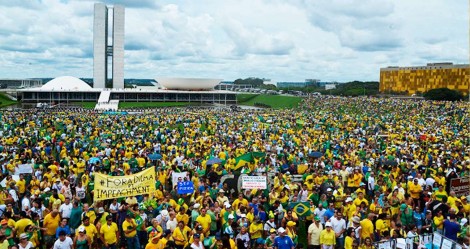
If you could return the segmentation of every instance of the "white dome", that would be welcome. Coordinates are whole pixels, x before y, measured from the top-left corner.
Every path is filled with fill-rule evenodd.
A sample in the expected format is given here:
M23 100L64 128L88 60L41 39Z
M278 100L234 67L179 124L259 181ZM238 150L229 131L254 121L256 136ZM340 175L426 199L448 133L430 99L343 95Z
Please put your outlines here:
M212 89L223 80L221 79L198 78L157 78L156 81L162 86L167 89L174 90L205 90Z
M41 87L41 89L48 90L85 90L92 89L92 87L85 82L81 80L78 78L70 76L62 76L53 79Z

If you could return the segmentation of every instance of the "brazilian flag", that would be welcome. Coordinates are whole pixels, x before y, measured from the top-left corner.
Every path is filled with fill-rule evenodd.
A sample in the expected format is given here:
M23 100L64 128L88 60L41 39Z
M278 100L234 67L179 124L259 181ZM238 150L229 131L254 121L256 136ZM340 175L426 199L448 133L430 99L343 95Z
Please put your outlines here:
M260 160L262 163L266 156L266 154L262 152L250 152L248 153L247 153L235 158L235 165L233 169L233 170L237 170L243 167L243 166L247 166L255 161L255 159Z
M258 117L259 121L265 123L266 121L263 116L259 115Z
M243 167L243 166L247 166L254 161L254 159L251 152L249 153L247 153L235 158L235 164L233 170L237 170Z
M290 203L289 208L293 210L299 217L303 217L310 216L311 214L310 207L310 203L308 202L292 202L294 203Z

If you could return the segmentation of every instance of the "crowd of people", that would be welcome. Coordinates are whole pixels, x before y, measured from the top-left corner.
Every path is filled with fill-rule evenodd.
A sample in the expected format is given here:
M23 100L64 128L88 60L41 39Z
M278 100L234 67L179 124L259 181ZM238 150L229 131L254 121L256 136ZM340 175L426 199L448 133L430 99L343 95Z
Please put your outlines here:
M318 97L305 99L297 110L244 110L165 108L124 115L106 115L84 110L39 110L3 111L1 115L0 140L0 161L2 165L2 190L0 194L0 248L51 248L62 249L109 248L150 249L179 248L208 249L239 248L289 249L298 248L375 248L379 242L392 248L398 237L412 239L414 248L421 247L419 235L438 233L468 248L470 232L467 228L470 205L466 185L454 190L451 182L460 179L462 183L469 179L470 159L470 125L469 104L464 102L439 102L366 98ZM102 201L93 201L94 174L98 172L112 176L130 175L154 165L156 172L156 192ZM267 189L241 189L223 179L228 175L237 176L241 174L267 176ZM187 172L187 177L195 186L193 193L180 195L172 179L173 172ZM237 158L249 152L259 152L264 155L240 165ZM310 212L302 212L292 207L293 203L305 203ZM218 163L207 165L208 159L221 159ZM149 157L158 154L158 159Z

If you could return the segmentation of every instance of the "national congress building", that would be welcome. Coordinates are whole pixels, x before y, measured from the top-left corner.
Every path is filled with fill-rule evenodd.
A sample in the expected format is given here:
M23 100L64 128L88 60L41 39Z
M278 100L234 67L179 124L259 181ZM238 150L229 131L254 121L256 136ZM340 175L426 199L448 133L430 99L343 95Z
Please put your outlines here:
M423 93L429 90L439 88L447 88L460 91L466 96L470 91L470 65L466 64L440 63L429 63L425 66L411 67L389 67L380 69L380 85L379 89L381 93L406 93L410 95L418 93Z

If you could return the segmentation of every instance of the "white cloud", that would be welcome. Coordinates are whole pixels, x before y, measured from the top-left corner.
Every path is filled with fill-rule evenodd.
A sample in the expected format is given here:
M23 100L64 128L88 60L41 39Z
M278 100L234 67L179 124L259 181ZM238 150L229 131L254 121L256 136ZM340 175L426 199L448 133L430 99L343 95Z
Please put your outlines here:
M253 76L292 81L313 78L338 81L359 80L378 80L380 67L392 65L421 65L428 62L449 61L456 63L468 63L468 1L428 1L386 0L382 1L370 0L301 0L281 1L249 0L201 1L105 0L105 4L123 4L126 8L126 28L125 76L135 78L153 78L159 76L216 77L228 80ZM20 1L0 0L0 77L50 77L64 75L92 77L93 0L36 0Z

